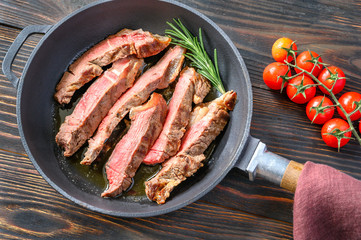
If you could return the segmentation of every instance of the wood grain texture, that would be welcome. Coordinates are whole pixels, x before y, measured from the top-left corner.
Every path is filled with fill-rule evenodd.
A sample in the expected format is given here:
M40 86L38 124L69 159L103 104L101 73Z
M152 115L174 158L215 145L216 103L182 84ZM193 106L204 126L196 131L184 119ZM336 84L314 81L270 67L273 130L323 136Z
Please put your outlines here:
M43 238L66 239L170 239L198 238L207 239L292 239L292 214L293 194L259 179L254 182L248 181L239 170L233 169L218 186L198 201L178 211L157 217L137 219L116 218L92 212L76 205L59 194L46 183L31 164L22 146L16 124L16 91L1 72L0 75L0 239L36 239ZM360 3L351 1L346 4L342 1L291 1L279 0L275 1L233 0L179 0L198 10L210 18L225 31L239 50L248 68L252 84L254 109L251 130L251 134L265 142L270 150L287 158L303 163L310 161L329 165L361 180L361 147L353 140L340 151L326 147L320 136L320 126L310 124L305 113L305 106L292 103L286 95L269 89L263 84L262 75L264 67L273 61L271 57L271 48L274 41L281 36L287 36L297 41L299 49L304 50L311 49L321 54L325 62L341 67L348 78L344 92L352 90L361 92L361 67L360 52L361 26ZM91 0L46 0L42 1L4 0L0 2L0 63L8 48L23 27L33 24L53 24L77 9L95 1ZM32 50L41 37L37 35L30 37L17 56L13 68L19 77Z
M4 0L0 2L0 23L4 25L11 26L15 28L21 29L29 25L46 24L53 24L61 20L62 18L80 8L90 3L95 2L95 0L34 0L30 1L18 0Z
M296 190L297 185L299 177L303 169L304 165L302 164L291 160L288 165L285 172L280 185L281 187L286 189L294 193Z

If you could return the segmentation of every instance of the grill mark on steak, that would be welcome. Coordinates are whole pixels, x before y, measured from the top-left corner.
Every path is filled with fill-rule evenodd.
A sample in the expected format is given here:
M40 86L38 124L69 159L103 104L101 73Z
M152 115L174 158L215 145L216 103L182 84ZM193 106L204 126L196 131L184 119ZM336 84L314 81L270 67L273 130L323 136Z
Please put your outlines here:
M141 106L133 108L130 113L130 117L132 121L130 129L124 137L119 141L106 164L106 173L109 184L108 189L101 194L102 197L115 197L130 186L132 181L131 179L135 174L147 152L158 136L161 131L167 112L167 105L161 94L153 93L150 100L145 104Z
M132 87L126 93L121 96L110 110L105 118L101 122L95 135L88 141L89 146L82 162L84 163L91 164L97 157L103 148L106 141L119 123L126 115L132 107L138 106L145 102L153 90L165 88L172 82L173 82L178 74L183 63L184 57L185 49L178 46L169 49L165 54L158 62L158 63L145 72Z
M210 89L210 85L209 82L192 68L185 68L181 73L172 98L169 104L169 109L162 132L142 162L150 165L163 162L167 159L175 155L179 149L181 142L181 140L186 130L192 109L192 99L196 104L203 101L203 99L208 93Z
M95 77L100 75L103 71L102 67L107 65L117 60L134 54L139 58L143 58L155 55L165 49L169 44L171 39L167 37L156 35L149 32L145 32L141 29L136 30L124 29L114 35L112 35L94 46L87 51L73 63L69 67L67 72L65 72L57 86L54 98L61 104L65 104L69 103L75 91L91 80Z
M92 136L102 119L104 118L108 111L125 90L132 86L136 77L140 71L144 61L134 57L127 57L119 60L113 63L112 67L103 73L87 90L75 108L72 114L66 117L64 123L62 124L56 137L56 142L65 150L63 155L68 157L72 155Z
M197 108L207 108L206 114L191 125L188 129L182 141L181 147L178 153L167 161L163 163L161 171L152 179L144 183L146 187L145 190L148 198L160 204L164 204L166 199L170 196L171 191L178 185L188 177L192 176L199 168L203 166L203 160L205 159L204 152L210 144L223 129L229 120L229 115L228 110L233 110L237 96L235 92L230 91L211 102L203 104ZM191 114L198 114L200 111L195 109Z

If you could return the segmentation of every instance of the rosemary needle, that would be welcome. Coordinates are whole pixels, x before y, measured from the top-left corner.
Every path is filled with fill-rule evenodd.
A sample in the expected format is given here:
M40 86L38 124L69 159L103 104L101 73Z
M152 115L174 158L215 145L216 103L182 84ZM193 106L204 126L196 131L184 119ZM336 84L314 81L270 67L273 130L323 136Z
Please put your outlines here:
M186 48L189 52L184 55L191 60L191 66L196 68L199 73L209 80L216 89L223 94L226 93L220 77L218 66L217 57L217 52L214 48L214 64L208 55L205 49L203 44L202 33L201 28L199 28L199 39L191 34L189 30L185 27L179 19L173 19L176 25L169 22L166 23L172 28L165 30L165 33L172 38L172 43Z

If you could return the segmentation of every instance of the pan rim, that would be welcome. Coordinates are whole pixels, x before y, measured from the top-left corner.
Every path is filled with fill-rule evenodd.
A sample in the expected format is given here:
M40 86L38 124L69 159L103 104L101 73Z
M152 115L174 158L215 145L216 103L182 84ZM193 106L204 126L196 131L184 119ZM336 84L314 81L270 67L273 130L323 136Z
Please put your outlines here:
M163 209L140 212L130 213L119 211L111 211L94 206L83 201L69 194L49 178L40 167L32 154L25 138L21 118L21 99L24 82L28 71L29 66L38 50L47 39L56 29L73 16L94 6L108 2L112 2L112 0L101 0L87 5L79 9L68 15L55 24L41 39L32 52L24 68L22 76L20 78L19 85L17 91L17 101L16 108L18 128L22 143L32 163L41 176L46 180L48 184L66 198L79 205L96 212L119 217L148 217L160 215L174 211L192 203L201 198L218 184L235 165L244 148L250 133L250 129L253 103L252 100L252 88L248 72L245 63L238 50L226 33L209 18L198 11L184 4L171 0L157 0L157 1L171 4L182 8L194 14L205 21L212 26L215 30L219 32L231 48L241 67L247 89L248 98L248 102L247 106L248 110L247 114L244 133L239 145L234 147L237 148L236 152L230 159L226 168L222 170L221 174L205 188L196 195L189 197L187 200L173 206Z

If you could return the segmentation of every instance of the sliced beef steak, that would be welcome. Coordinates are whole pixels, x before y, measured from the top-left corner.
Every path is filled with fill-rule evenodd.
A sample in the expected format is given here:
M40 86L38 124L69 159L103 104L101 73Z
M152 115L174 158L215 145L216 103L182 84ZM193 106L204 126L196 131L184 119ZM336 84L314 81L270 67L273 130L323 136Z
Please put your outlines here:
M167 105L161 94L153 93L150 100L145 104L141 106L133 108L130 113L130 117L132 121L131 126L126 135L119 141L106 164L106 174L109 182L108 189L101 194L102 197L114 197L118 195L129 187L135 174L147 152L158 136L161 131L167 111Z
M205 113L203 117L194 122L188 129L182 141L181 147L178 153L163 164L161 171L152 179L144 183L146 187L145 191L149 199L155 201L159 204L163 204L170 195L170 192L178 185L188 177L192 176L203 165L202 161L205 159L204 152L210 144L223 129L229 120L229 115L227 111L233 109L237 96L235 92L231 91L226 93L222 96L207 104L204 104L198 108L207 108L201 113ZM192 114L201 112L195 109Z
M124 118L131 108L140 105L146 101L151 93L155 90L165 88L174 80L178 74L183 63L184 57L185 49L177 46L175 48L169 49L165 55L160 59L158 63L145 72L129 90L119 98L112 108L109 111L107 115L100 124L96 133L89 141L89 146L82 163L85 164L91 164L97 157L103 148L104 144L120 121Z
M169 109L162 132L143 161L146 164L153 164L160 163L172 156L176 154L180 146L182 138L187 127L192 109L192 100L197 104L203 101L203 99L208 93L210 89L209 81L204 78L192 68L185 68L181 73L172 98L169 104Z
M140 71L143 64L143 60L132 56L115 61L111 68L104 72L104 74L95 81L87 90L75 108L71 115L67 116L56 137L56 141L64 150L64 156L72 156L92 135L109 110L125 90L132 86L136 77Z
M141 29L135 30L124 29L114 35L112 35L94 46L87 51L73 63L69 67L68 71L64 73L64 74L57 86L54 98L61 104L65 104L69 103L75 91L91 80L95 77L100 75L103 71L101 67L109 64L117 60L134 54L139 58L143 58L155 55L165 49L170 44L170 38L158 35L154 35L149 32L145 32Z

